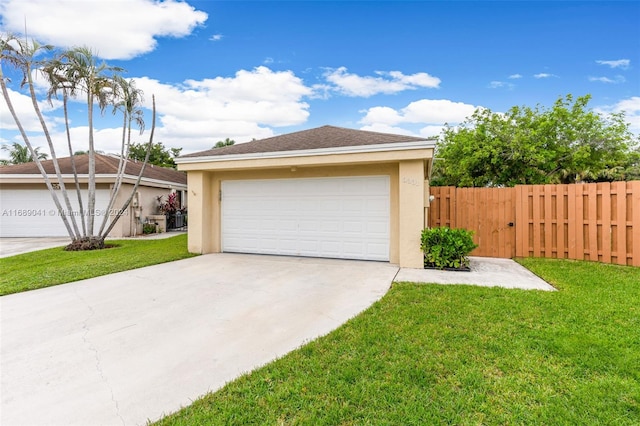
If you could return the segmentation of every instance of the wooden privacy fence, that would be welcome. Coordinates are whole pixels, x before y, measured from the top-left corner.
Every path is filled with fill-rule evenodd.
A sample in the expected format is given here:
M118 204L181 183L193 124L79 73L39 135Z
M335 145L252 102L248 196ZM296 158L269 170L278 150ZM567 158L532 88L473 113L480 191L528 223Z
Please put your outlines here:
M524 185L511 188L475 188L431 187L431 193L434 197L429 209L429 227L444 226L469 229L475 232L474 240L479 246L471 255L508 258L515 257L543 257L588 260L625 265L640 266L640 181L561 185Z

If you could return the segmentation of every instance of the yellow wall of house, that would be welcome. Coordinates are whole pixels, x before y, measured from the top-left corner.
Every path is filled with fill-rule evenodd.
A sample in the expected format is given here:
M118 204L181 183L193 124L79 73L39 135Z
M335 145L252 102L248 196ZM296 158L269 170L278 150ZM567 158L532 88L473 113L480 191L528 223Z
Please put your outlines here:
M426 223L428 207L428 172L433 153L432 147L399 151L333 154L302 157L268 158L258 158L180 163L178 169L188 171L189 223L188 229L189 251L196 253L213 253L221 251L220 192L222 181L229 180L299 178L387 175L390 179L390 234L389 251L390 263L397 264L402 267L423 268L423 256L420 250L420 234Z
M157 196L165 196L174 191L165 186L138 186L138 192L140 193L138 210L141 214L138 219L135 214L136 210L131 204L108 235L113 238L124 237L142 234L142 223L147 216L157 214ZM116 211L121 208L130 195L134 185L130 183L124 183L110 211L110 220L115 219ZM23 183L12 182L8 183L0 183L0 190L31 190L38 189L43 190L47 189L46 184L42 183ZM77 205L77 197L74 183L70 181L65 183L68 194L73 205ZM94 219L94 233L98 233L105 213L101 209ZM101 182L96 185L96 190L112 190L113 184ZM87 185L83 183L82 186L84 207L86 210L86 195ZM81 223L77 222L78 229L82 232ZM59 200L64 204L61 194ZM110 223L106 223L105 231ZM183 190L183 186L177 190Z
M214 218L219 216L219 203L218 198L214 196L212 173L203 171L188 172L189 221L188 230L188 250L193 253L208 253L219 252L219 248L214 247L213 226Z
M400 219L399 224L399 265L403 267L418 268L424 268L423 255L420 249L420 238L421 232L424 226L424 185L425 181L423 160L408 160L399 162L399 186L398 190L399 198L398 206Z
M390 179L390 235L389 250L390 262L405 267L423 268L420 248L420 235L424 222L424 185L425 181L424 170L424 159L397 162L342 166L311 167L303 166L295 166L286 168L213 171L188 171L189 213L189 251L197 253L215 253L221 251L220 190L222 181L231 180L300 178L363 176L387 175Z
M138 235L142 234L143 224L149 215L159 215L157 197L160 196L166 197L169 193L174 191L167 188L160 188L139 186L137 192L139 193L137 207L134 204L134 198L110 233L110 237L121 237ZM123 184L113 205L111 217L115 219L116 211L122 207L131 194L134 185L130 184Z

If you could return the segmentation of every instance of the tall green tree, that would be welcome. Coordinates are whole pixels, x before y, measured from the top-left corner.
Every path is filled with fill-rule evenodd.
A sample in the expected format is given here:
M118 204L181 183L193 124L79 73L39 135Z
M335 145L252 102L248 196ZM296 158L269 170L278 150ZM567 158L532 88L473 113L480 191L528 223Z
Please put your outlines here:
M213 148L219 148L227 146L231 146L235 144L235 141L229 138L227 138L223 141L219 141L215 144Z
M588 108L589 95L574 99L571 95L558 98L552 108L536 107L513 107L504 114L492 112L488 109L478 109L457 128L447 126L437 146L432 185L481 186L513 186L519 184L541 184L625 180L638 175L638 138L631 133L623 113L603 116Z
M176 168L175 158L179 156L182 148L166 148L162 142L159 142L152 145L150 149L149 162L151 164L164 167ZM138 144L134 143L130 145L128 157L129 159L141 161L144 159L148 145L147 143L142 143Z
M16 142L15 142L10 145L2 145L2 150L8 151L9 155L9 160L5 160L7 164L20 164L34 161L33 157L27 146ZM47 160L48 154L39 152L40 147L34 147L34 152L37 158L41 160Z

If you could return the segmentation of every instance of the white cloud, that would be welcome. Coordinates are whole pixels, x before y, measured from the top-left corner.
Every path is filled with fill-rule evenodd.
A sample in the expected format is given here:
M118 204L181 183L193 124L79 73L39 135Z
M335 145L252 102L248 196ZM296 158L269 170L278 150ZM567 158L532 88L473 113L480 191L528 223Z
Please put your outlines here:
M360 122L364 125L361 129L390 133L415 135L415 132L402 128L401 125L418 124L423 126L419 131L420 136L428 137L439 136L445 124L453 124L462 122L474 112L476 108L472 105L443 99L437 100L424 99L413 102L399 110L384 106L374 107L366 110L366 114Z
M376 124L366 125L361 127L360 130L370 131L383 133L387 133L401 135L414 136L418 136L413 132L408 130L400 127L389 126L384 124L378 123L374 123Z
M363 123L380 125L385 124L383 125L395 124L400 123L404 121L403 116L394 109L389 107L379 107L373 107L361 112L366 112L366 116L360 121Z
M30 96L21 93L8 88L8 93L15 111L23 127L26 132L42 132L41 126L34 109ZM0 129L11 130L17 130L18 128L10 112L4 99L0 99ZM51 106L46 100L38 102L39 107L45 117L45 122L49 128L55 127L56 120L47 116L47 113L57 110L60 106L61 102L54 99Z
M635 134L640 134L640 96L636 96L621 100L615 104L611 105L604 105L593 109L597 112L603 114L624 112L626 121L630 124L630 128Z
M499 81L491 81L488 85L487 87L493 89L503 88L512 89L516 86L515 85L511 83Z
M510 79L521 79L523 76L521 74L515 73L517 74L513 74L507 77Z
M158 140L175 142L175 146L184 148L183 153L191 152L210 148L217 141L228 137L239 142L245 142L252 139L272 136L273 132L270 127L288 126L304 123L309 115L309 105L302 99L312 94L312 90L290 71L275 72L264 66L260 66L251 71L241 70L232 77L219 77L201 80L186 80L182 85L169 85L146 77L136 79L136 85L145 92L146 107L150 107L151 95L155 94L160 127L158 131Z
M33 109L31 98L28 96L15 91L9 88L8 93L15 111L20 120L23 127L26 131L36 131L40 130L40 125L36 115ZM18 129L8 108L3 98L0 102L0 128L8 130L16 130Z
M549 78L553 77L557 77L556 75L548 73L538 73L539 74L535 74L533 77L537 79Z
M445 126L430 125L424 127L420 129L420 135L424 137L429 138L439 137L444 129Z
M610 67L611 68L615 68L628 69L630 65L630 60L628 59L621 59L617 60L596 60L596 63L602 65L606 65Z
M121 144L122 132L122 128L111 128L99 129L94 130L94 142L96 150L109 153L119 153ZM70 132L73 151L83 150L87 150L88 130L87 126L70 127ZM66 134L64 131L57 131L54 130L50 133L56 156L60 158L69 156ZM41 131L30 135L29 139L32 145L40 148L40 152L46 153L50 157L50 150L47 142ZM144 140L141 136L140 140L134 138L133 142L140 142ZM22 144L22 139L15 138L11 141L18 141ZM144 138L148 138L149 132L145 132Z
M208 39L211 41L219 41L223 39L223 35L221 34L214 34Z
M2 30L22 34L26 22L28 34L41 42L48 43L61 47L70 47L80 44L89 46L96 51L98 56L105 59L129 59L154 50L157 37L183 37L188 35L198 26L203 24L208 17L205 12L199 11L185 2L173 0L156 1L148 0L119 0L118 2L61 0L54 2L50 0L4 0L0 5L0 13L2 17Z
M472 105L443 99L437 100L424 99L410 103L407 107L402 109L405 121L416 123L436 124L453 123L458 123L463 121L475 111L476 107Z
M182 147L185 153L209 149L218 141L229 137L238 143L273 136L275 127L297 125L305 122L309 115L309 106L304 99L313 93L311 88L305 86L302 80L289 71L274 71L262 66L250 71L240 70L234 76L199 80L187 80L180 84L167 84L147 77L135 78L136 87L144 91L145 108L151 109L152 95L156 98L157 117L155 141L162 142L169 147ZM96 116L96 149L108 152L119 152L121 133L118 120L107 113L104 118ZM32 131L38 132L39 126L33 115L29 97L11 92L19 114ZM72 140L79 145L74 149L86 149L87 131L82 115L72 129ZM62 126L52 125L51 130L57 148L66 153L66 141ZM151 111L145 111L146 131L142 136L133 135L134 142L148 141L151 125ZM5 114L5 109L0 109L2 128L13 129L9 114ZM60 111L52 111L57 115L49 114L52 124L59 124ZM35 132L35 146L44 146ZM69 108L74 111L78 104L72 103ZM7 131L15 136L15 130ZM0 107L5 108L2 101Z
M436 138L440 136L445 127L444 125L428 125L421 128L416 132L400 127L387 125L379 123L374 123L376 124L362 126L359 130L372 131L377 132L420 137L429 138Z
M600 82L610 84L615 84L624 83L626 80L623 76L619 75L617 77L616 75L613 79L606 77L590 77L587 79L591 82Z
M414 90L420 88L438 88L441 81L439 78L432 76L427 73L418 73L410 75L405 75L399 71L392 71L388 72L380 71L376 71L377 77L371 76L360 76L356 74L349 73L346 67L341 67L336 69L329 69L325 72L324 76L329 83L331 83L334 90L347 96L356 97L369 97L380 93L389 94L395 93L407 90Z

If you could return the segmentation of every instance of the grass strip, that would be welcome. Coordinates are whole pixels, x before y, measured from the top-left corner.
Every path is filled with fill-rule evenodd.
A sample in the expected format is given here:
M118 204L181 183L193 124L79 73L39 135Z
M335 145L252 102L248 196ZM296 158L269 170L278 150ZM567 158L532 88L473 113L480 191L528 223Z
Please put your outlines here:
M110 240L106 242L114 247L101 250L72 252L65 251L60 247L21 254L0 259L0 295L4 295L51 286L166 262L188 258L196 255L187 251L187 234L162 239Z

